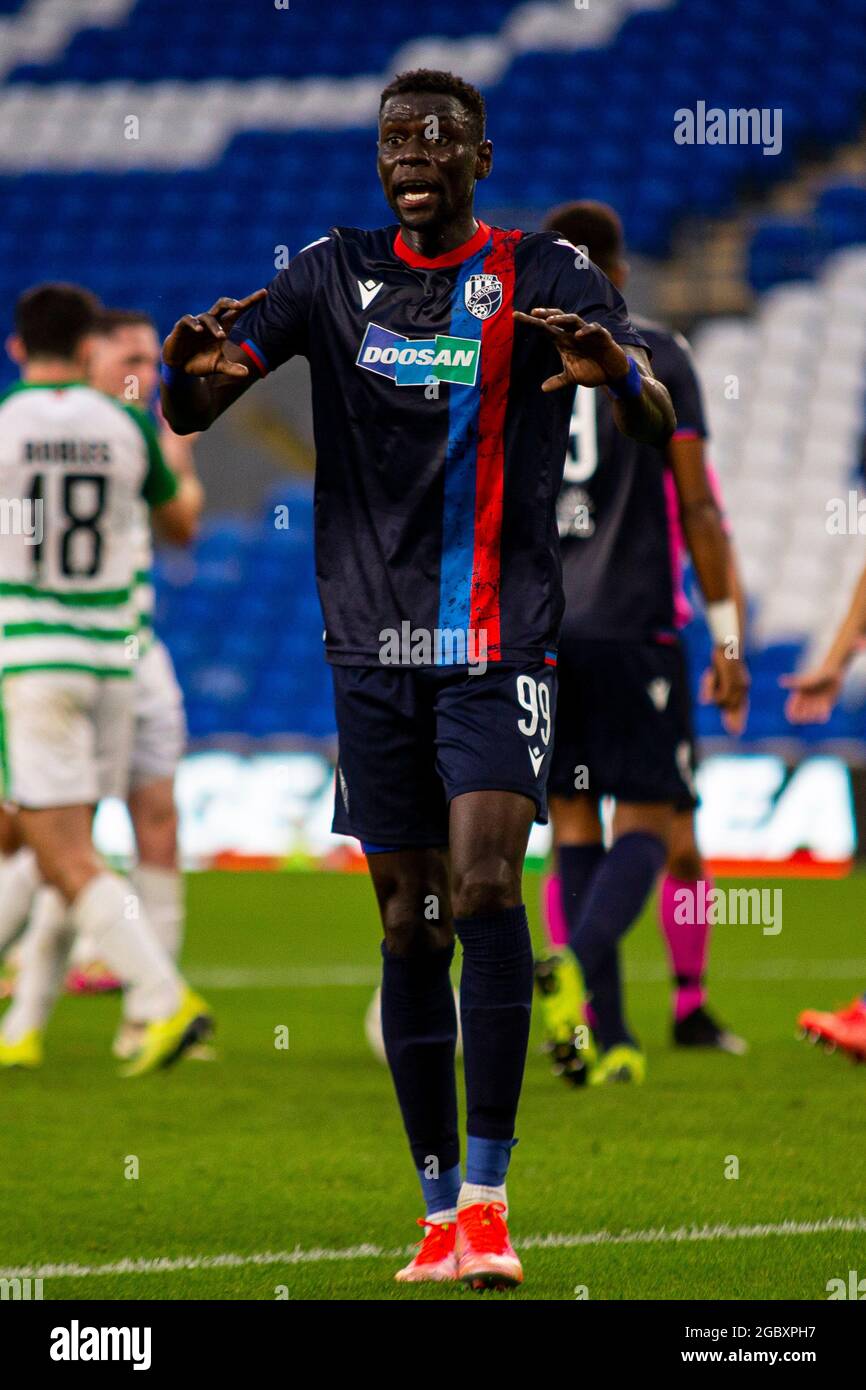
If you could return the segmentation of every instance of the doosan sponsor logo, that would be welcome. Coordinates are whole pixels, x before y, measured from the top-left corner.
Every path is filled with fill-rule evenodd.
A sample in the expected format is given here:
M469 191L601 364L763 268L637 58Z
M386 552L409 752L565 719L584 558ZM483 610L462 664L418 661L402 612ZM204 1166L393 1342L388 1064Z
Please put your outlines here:
M429 339L407 339L371 322L368 326L357 357L357 366L388 378L400 386L425 385L432 381L474 385L477 377L480 345L479 340L439 335Z
M108 1327L82 1326L76 1318L67 1326L57 1326L51 1330L50 1358L56 1361L131 1362L134 1370L148 1370L151 1366L152 1332L151 1327Z

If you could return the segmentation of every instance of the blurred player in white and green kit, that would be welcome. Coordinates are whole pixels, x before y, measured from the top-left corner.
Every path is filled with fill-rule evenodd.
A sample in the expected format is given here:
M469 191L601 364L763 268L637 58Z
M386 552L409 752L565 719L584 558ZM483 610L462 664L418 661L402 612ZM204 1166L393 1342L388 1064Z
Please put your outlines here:
M35 1066L42 1060L42 1031L62 981L73 932L87 936L126 988L126 1017L140 1025L137 1047L124 1072L136 1076L173 1060L211 1030L207 1006L185 985L170 954L152 930L140 897L130 882L107 870L93 847L91 829L94 807L103 796L126 796L134 734L134 676L140 643L135 587L139 556L141 498L169 539L187 540L186 508L178 498L178 482L162 455L153 423L134 407L122 405L85 383L100 306L86 291L67 285L43 285L23 295L16 307L16 330L8 348L21 369L21 381L0 400L0 491L10 522L0 553L0 736L5 800L16 808L18 827L48 888L37 904L19 989L0 1029L0 1065Z
M135 602L138 615L138 656L134 678L134 730L127 801L136 843L137 862L130 875L156 935L175 960L180 956L184 921L183 885L178 860L178 820L174 797L174 779L187 739L182 695L168 651L153 631L154 595L151 572L153 546L150 511L142 499L135 528L136 566ZM98 316L88 362L88 383L119 400L145 405L153 400L158 385L161 344L153 320L136 310L107 309ZM194 436L181 438L163 426L158 435L161 449L179 484L174 503L182 524L194 531L203 506L203 492L193 465ZM98 988L107 984L96 944L82 937L73 950L73 982L81 989ZM130 1016L127 998L123 1025L114 1043L115 1054L124 1058L136 1049L140 1027ZM193 1055L206 1056L202 1046ZM192 534L171 539L192 539Z

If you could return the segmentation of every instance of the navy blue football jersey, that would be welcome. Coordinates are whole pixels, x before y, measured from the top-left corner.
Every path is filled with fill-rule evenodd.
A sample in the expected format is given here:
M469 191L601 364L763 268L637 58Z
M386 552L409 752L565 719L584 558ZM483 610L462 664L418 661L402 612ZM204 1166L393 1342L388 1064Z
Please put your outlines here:
M564 603L556 515L574 391L541 392L542 381L562 368L549 334L514 322L511 311L551 305L604 325L621 344L643 345L620 294L595 266L582 266L574 248L555 234L500 230L481 223L472 239L453 252L430 259L413 252L396 226L373 231L337 227L301 252L269 285L268 295L239 318L230 335L262 376L298 353L310 361L317 463L315 497L317 583L325 617L327 656L334 664L378 664L393 632L411 639L394 664L465 664L460 641L416 642L411 634L463 634L470 659L517 663L554 654Z
M566 602L562 637L642 641L670 635L677 625L676 588L680 571L675 510L679 504L664 450L623 436L614 423L611 403L606 393L578 388L575 398L563 484L557 506ZM653 374L669 391L677 417L676 437L706 437L701 393L685 338L636 317L634 322L652 353Z

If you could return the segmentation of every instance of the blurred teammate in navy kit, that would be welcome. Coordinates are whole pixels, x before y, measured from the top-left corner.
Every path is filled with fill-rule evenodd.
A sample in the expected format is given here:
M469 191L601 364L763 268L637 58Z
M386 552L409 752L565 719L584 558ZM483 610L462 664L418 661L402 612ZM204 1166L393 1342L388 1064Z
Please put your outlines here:
M700 391L686 340L656 324L634 320L652 353L653 370L669 389L677 417L676 431L663 448L622 436L603 394L578 389L558 511L566 602L559 651L559 689L550 790L556 852L568 938L583 971L600 1059L589 1049L589 1081L644 1080L645 1060L625 1019L617 942L636 920L668 857L678 813L690 822L696 802L689 682L678 631L682 618L680 523L706 602L714 644L707 688L730 732L741 731L747 712L748 678L740 655L740 621L732 577L731 551L704 458L705 424ZM584 201L551 212L547 224L584 249L618 286L627 275L620 220L608 205ZM704 1010L701 978L684 980L706 943L706 928L692 922L677 933L671 913L668 945L682 967L687 1040L719 1046L740 1042L718 1026ZM605 852L599 815L599 798L616 797L612 848Z

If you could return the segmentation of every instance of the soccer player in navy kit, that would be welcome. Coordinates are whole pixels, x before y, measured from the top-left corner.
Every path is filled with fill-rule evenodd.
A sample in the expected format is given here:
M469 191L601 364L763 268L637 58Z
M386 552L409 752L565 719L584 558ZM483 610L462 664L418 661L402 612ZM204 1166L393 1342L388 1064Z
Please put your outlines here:
M674 413L616 289L558 235L493 229L473 216L474 184L489 175L492 159L480 93L452 74L423 70L398 77L381 93L378 174L398 224L375 231L339 227L301 251L263 292L181 320L164 343L163 409L177 433L204 429L256 380L298 352L310 361L316 444L316 567L335 691L339 744L334 827L363 841L384 927L382 1021L386 1052L426 1207L420 1253L397 1277L406 1280L462 1278L475 1287L519 1283L523 1272L507 1236L505 1182L528 1040L533 965L520 877L532 819L544 817L555 700L556 647L563 602L555 513L575 384L609 389L618 428L661 444L673 431ZM462 944L461 1010L467 1101L466 1174L461 1176L454 1064L456 1017L449 973L456 933Z
M696 807L688 678L678 635L679 543L674 543L676 512L706 601L714 647L706 685L731 733L741 732L747 711L748 677L743 665L729 545L706 467L702 442L706 434L700 390L684 338L641 320L639 329L653 353L653 369L668 387L677 413L677 430L664 449L622 438L602 397L579 390L558 510L566 599L559 653L559 692L550 787L554 840L570 943L582 967L602 1057L590 1069L589 1082L644 1079L644 1059L625 1020L617 943L638 916L669 855L677 814ZM620 220L608 205L586 202L555 209L546 223L586 250L618 285L626 273ZM702 1005L702 970L693 963L706 952L707 924L692 919L666 933L672 956L692 967L682 989L691 1020L691 1039L739 1050L742 1043L717 1025ZM685 920L703 871L696 847L693 861L680 850L673 880ZM598 804L602 795L616 797L612 848L604 850Z

